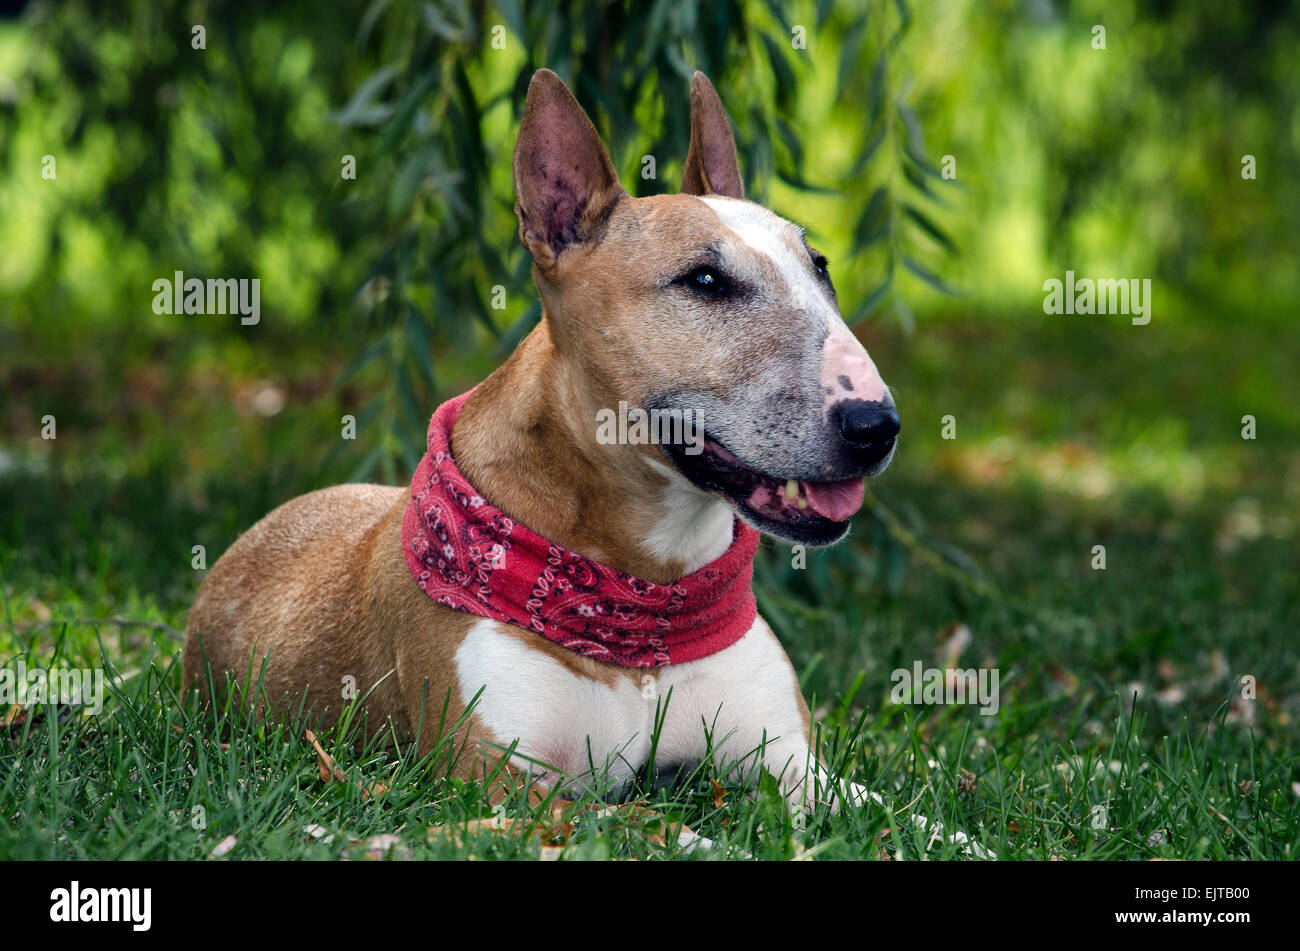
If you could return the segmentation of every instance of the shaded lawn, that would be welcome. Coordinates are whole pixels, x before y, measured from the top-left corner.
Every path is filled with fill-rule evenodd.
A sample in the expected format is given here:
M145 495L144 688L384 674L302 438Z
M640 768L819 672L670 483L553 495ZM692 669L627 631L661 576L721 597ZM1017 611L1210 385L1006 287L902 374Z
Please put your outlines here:
M823 724L826 758L891 801L967 831L1006 858L1293 857L1297 844L1297 723L1300 687L1294 646L1300 614L1295 516L1300 509L1299 394L1285 352L1265 329L1216 336L1193 324L1167 329L962 319L929 324L910 343L879 327L863 334L898 396L905 429L899 461L873 486L887 516L857 518L851 543L809 555L806 570L792 568L789 549L765 543L759 571L760 604L787 647ZM356 754L336 735L323 736L350 782L323 783L302 732L227 722L229 747L176 701L175 641L149 628L29 625L55 618L127 617L180 627L201 575L190 568L192 544L205 544L210 564L239 532L290 495L346 476L314 471L323 450L301 421L321 407L290 408L269 422L248 417L219 438L246 440L263 466L239 466L237 453L203 470L181 460L203 457L202 408L183 426L147 434L136 458L112 435L64 435L43 462L15 453L0 481L6 614L0 657L23 651L76 666L108 664L122 675L119 697L102 718L34 716L0 736L0 856L18 857L202 857L233 834L231 857L323 857L364 853L370 836L396 832L414 856L534 856L545 844L539 835L428 836L428 828L489 814L475 789L441 779L438 766L376 750ZM663 813L760 858L917 855L925 838L877 807L818 815L795 829L771 786L717 794L706 771L673 788L641 791ZM1001 679L1000 712L888 704L892 670L924 665L997 666ZM679 853L641 820L580 816L566 855L654 857ZM1257 416L1259 439L1241 440L1241 415ZM390 788L374 801L360 794L362 778ZM941 439L941 418L956 417L957 439ZM1106 546L1106 570L1091 568L1093 545ZM1256 700L1242 698L1240 677L1255 677ZM190 827L194 806L205 808L205 829Z

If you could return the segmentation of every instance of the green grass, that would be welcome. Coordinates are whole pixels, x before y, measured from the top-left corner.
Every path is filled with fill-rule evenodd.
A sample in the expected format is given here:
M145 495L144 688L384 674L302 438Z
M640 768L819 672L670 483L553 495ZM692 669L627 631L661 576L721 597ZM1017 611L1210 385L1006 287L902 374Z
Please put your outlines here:
M1026 328L973 317L928 325L911 344L873 330L871 349L898 391L906 435L897 465L875 484L881 514L858 516L851 541L792 567L789 549L766 542L760 555L759 605L785 643L818 716L820 748L833 771L880 791L898 814L873 806L791 820L773 782L716 793L710 766L661 789L647 775L630 797L720 843L710 857L961 858L956 846L928 842L906 819L919 812L1011 859L1290 859L1300 850L1300 672L1294 647L1300 613L1297 577L1297 383L1245 327L1227 343L1190 327L1122 336L1082 325ZM567 835L563 858L674 858L684 854L656 820L629 814L596 815L592 802L505 805L505 814L525 820L525 835L450 831L492 814L478 786L447 780L445 749L426 757L354 742L345 727L319 735L346 781L323 782L304 725L252 725L226 708L206 717L179 702L178 643L164 627L180 628L202 574L190 569L191 545L206 544L210 560L275 503L312 486L321 450L306 437L265 468L196 470L156 452L118 459L61 434L58 446L13 453L0 483L0 566L5 594L0 660L107 669L112 697L99 717L39 709L0 731L0 858L203 858L233 835L227 859L363 857L395 833L395 856L535 858ZM953 664L999 668L1000 712L889 704L892 669L942 665L955 624L971 633ZM58 622L109 616L154 623L157 628ZM1221 372L1235 352L1266 355L1237 375ZM274 426L249 422L244 437L276 445ZM1241 414L1261 419L1258 441L1240 440ZM957 415L958 439L941 440L940 417ZM1258 699L1242 700L1238 682L1253 675ZM1107 569L1091 568L1091 548L1106 545ZM1159 361L1171 349L1180 355L1179 374ZM575 824L557 835L555 805ZM1214 388L1183 386L1183 379L1216 379ZM389 788L372 799L361 790L376 782Z

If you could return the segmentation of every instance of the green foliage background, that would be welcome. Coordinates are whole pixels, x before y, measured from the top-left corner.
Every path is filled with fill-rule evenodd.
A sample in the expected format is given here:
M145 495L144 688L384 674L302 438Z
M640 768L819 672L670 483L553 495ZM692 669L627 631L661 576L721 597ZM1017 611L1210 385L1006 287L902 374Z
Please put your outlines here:
M608 140L626 185L638 195L676 188L687 135L687 80L694 67L711 74L733 116L753 197L807 224L830 255L852 320L890 318L912 329L915 314L982 311L1007 320L1037 320L1042 280L1064 273L1152 276L1163 321L1286 323L1296 299L1296 60L1296 16L1270 6L1236 5L1211 17L1184 6L1141 4L807 3L378 3L363 6L284 4L254 12L239 3L30 4L25 19L0 27L4 119L0 230L5 435L25 442L41 409L67 421L66 438L122 436L133 467L173 455L176 428L231 438L190 442L195 467L241 455L265 463L264 427L233 435L211 421L242 389L267 379L292 392L286 412L303 435L346 408L367 422L345 469L395 479L412 462L431 400L486 373L537 317L525 256L514 238L509 158L528 75L544 63L569 80ZM150 313L150 282L177 269L196 275L260 276L265 322L251 331L222 320L163 319ZM331 405L326 389L356 352L373 359ZM1244 153L1257 156L1259 179L1241 180ZM491 287L508 288L505 311L488 308ZM939 155L954 157L956 182L938 176ZM340 178L342 155L356 155L358 179ZM191 49L192 24L205 24L207 49ZM1092 49L1092 24L1107 27L1107 50ZM40 177L44 154L59 162L55 182ZM641 177L643 155L656 157L657 178ZM490 43L495 25L505 28L504 50ZM793 29L805 31L806 49L792 48ZM1296 407L1277 408L1295 425Z

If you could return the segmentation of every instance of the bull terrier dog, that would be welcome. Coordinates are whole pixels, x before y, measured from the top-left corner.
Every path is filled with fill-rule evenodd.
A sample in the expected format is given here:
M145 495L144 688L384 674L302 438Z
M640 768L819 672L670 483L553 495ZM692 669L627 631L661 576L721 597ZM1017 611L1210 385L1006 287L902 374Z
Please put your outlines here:
M206 576L190 614L184 657L185 694L255 678L258 711L307 709L327 722L338 718L348 682L363 696L368 722L427 751L455 723L460 775L480 778L509 751L508 767L551 790L627 784L648 764L678 770L710 757L725 775L753 780L765 768L800 807L835 795L810 745L809 711L786 653L754 607L752 561L760 533L807 546L841 540L864 499L864 479L882 471L894 455L900 424L890 393L867 352L842 320L826 259L806 242L803 228L746 199L730 124L712 84L699 72L692 80L690 142L680 194L635 198L625 192L593 125L563 82L544 68L532 77L513 161L517 219L543 309L539 324L494 374L433 414L427 452L410 486L345 485L313 492L278 507L238 539ZM601 415L630 406L642 414L677 413L692 425L676 440L600 438Z

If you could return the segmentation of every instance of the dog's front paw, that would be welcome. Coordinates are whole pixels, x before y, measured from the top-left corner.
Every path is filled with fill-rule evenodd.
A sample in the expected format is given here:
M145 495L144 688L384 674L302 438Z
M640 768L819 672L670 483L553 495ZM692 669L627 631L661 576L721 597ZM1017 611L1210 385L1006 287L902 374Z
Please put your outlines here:
M842 779L836 780L831 778L822 767L818 766L782 782L787 804L793 814L810 815L819 805L827 806L832 814L836 814L843 808L858 808L871 801L883 807L884 803L879 795L854 782Z

